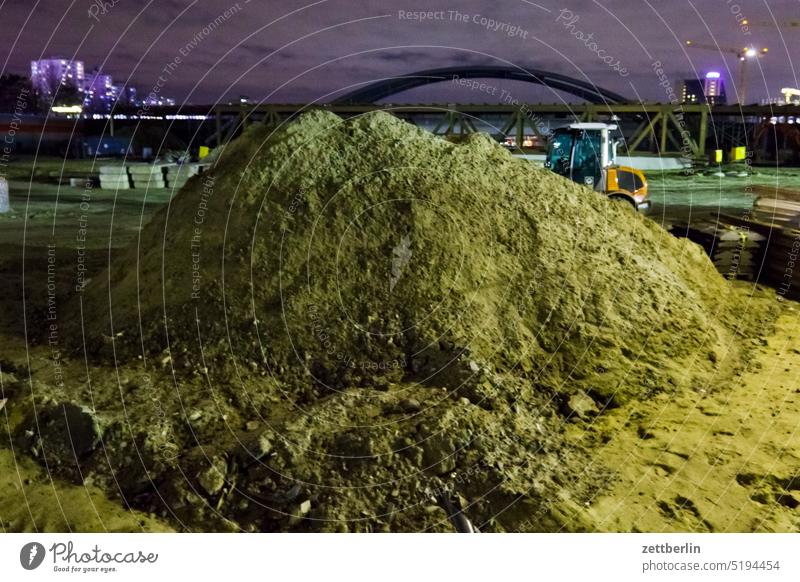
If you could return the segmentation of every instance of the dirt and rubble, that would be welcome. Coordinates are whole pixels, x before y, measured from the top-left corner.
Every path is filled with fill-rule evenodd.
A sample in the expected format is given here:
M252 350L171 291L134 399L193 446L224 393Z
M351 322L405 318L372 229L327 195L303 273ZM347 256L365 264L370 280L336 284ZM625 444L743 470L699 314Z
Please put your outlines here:
M225 149L210 172L196 177L153 217L131 244L99 245L90 254L92 271L76 284L72 249L59 246L51 263L44 255L26 280L25 339L0 365L14 379L3 383L7 426L16 453L39 460L55 478L92 485L168 528L195 531L453 531L440 495L445 492L482 531L540 531L661 528L660 521L609 520L609 501L630 478L622 453L648 439L629 439L622 416L666 402L683 402L698 394L716 394L745 373L753 339L767 336L780 306L766 293L726 282L697 245L674 238L650 220L508 153L485 136L473 136L458 143L447 142L380 112L345 121L317 110L278 130L255 125ZM742 523L717 521L721 529L736 529Z

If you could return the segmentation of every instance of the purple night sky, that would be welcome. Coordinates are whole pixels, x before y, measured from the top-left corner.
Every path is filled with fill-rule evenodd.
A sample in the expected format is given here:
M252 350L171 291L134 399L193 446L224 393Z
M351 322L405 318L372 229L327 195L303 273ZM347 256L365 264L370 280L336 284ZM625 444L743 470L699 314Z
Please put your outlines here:
M343 88L379 78L443 66L488 64L529 66L580 78L635 99L667 101L651 63L659 60L672 83L713 69L721 71L731 100L739 64L735 55L685 47L684 40L728 47L767 46L770 52L751 66L748 102L776 96L783 86L800 86L791 56L800 54L800 0L739 1L713 0L612 0L530 1L526 0L435 2L384 0L355 1L351 0L186 0L41 0L21 1L0 1L5 60L3 72L28 74L32 59L54 56L84 60L87 72L98 65L119 83L128 82L147 93L168 68L162 92L181 102L212 103L248 95L251 99L278 102L326 101ZM497 94L444 85L424 87L391 99L395 102L498 102ZM511 82L492 82L523 100L553 102L570 98L539 87ZM411 12L432 11L425 20L414 19Z

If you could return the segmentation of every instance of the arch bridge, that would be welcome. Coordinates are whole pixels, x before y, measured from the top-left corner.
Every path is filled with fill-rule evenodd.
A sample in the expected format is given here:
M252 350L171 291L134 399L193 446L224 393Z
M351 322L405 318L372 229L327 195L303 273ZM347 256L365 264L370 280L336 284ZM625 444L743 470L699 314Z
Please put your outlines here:
M571 94L591 103L600 104L618 104L628 102L626 98L618 94L599 87L592 83L539 69L507 66L469 66L432 69L384 79L366 85L334 100L334 104L361 104L374 103L398 93L435 83L450 82L456 83L464 79L495 79L519 81L544 86Z

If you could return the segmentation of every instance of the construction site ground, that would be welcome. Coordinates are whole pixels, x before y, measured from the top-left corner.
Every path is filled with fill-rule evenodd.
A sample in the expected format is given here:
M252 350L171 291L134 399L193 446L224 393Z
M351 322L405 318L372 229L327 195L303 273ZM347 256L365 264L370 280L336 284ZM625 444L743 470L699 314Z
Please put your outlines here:
M593 463L612 471L615 477L595 494L576 503L570 483L563 483L563 498L554 504L560 521L569 531L668 531L727 532L750 531L786 532L800 529L800 317L800 304L786 300L777 303L780 315L751 346L752 354L745 368L736 373L727 386L698 386L677 396L661 394L649 400L634 400L590 420L573 423L566 431L574 445L590 453ZM89 163L39 159L31 181L32 162L19 163L9 179L13 212L0 216L0 261L3 271L0 346L0 385L25 381L28 373L51 365L52 354L46 345L30 345L27 325L26 278L34 277L42 262L31 261L56 240L61 250L74 242L84 189L55 184L53 170L89 172ZM16 448L8 433L17 420L5 407L0 412L0 531L170 531L175 523L125 507L116 494L89 483L77 484L49 474L46 468ZM741 213L753 203L747 184L756 183L795 187L800 186L800 172L770 169L745 178L648 174L653 203L647 215L665 226L677 220L709 219L718 213ZM88 276L97 275L104 266L109 249L127 246L152 216L173 194L168 190L92 191L90 236L86 242ZM77 360L63 359L64 377L77 381L87 363ZM754 302L769 296L770 290L753 288Z

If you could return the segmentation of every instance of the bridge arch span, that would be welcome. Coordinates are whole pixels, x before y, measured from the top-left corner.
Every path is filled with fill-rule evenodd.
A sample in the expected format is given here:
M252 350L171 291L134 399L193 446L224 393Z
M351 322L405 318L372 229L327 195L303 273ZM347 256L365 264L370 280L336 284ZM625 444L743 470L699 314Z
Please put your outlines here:
M366 104L375 102L400 92L427 85L456 79L487 78L502 79L526 82L545 86L574 95L595 104L617 104L629 102L625 97L590 83L559 74L537 69L529 69L506 66L469 66L432 69L380 80L366 85L334 100L335 104Z

